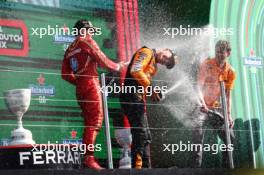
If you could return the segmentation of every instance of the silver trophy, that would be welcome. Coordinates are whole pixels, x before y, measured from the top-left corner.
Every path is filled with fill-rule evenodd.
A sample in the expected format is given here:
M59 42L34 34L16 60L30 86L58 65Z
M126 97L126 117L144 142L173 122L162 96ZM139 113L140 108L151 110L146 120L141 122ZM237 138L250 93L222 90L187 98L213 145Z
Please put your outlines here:
M121 158L119 162L119 168L122 169L130 169L131 167L131 151L130 146L132 142L132 138L130 128L126 129L116 129L115 132L115 136L118 143L122 148L122 154Z
M31 94L31 90L29 89L15 89L13 90L9 90L4 92L5 102L10 112L17 116L17 123L18 125L17 129L13 130L11 133L11 141L9 145L13 145L30 144L35 144L35 142L32 138L32 134L30 130L24 129L22 123L22 118L24 114L28 109L30 104Z

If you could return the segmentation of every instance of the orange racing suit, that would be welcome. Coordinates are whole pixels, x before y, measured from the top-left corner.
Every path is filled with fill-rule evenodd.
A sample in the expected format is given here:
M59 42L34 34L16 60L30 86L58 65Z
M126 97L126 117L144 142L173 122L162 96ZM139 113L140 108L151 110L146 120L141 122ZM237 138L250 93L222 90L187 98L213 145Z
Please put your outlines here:
M219 108L220 106L220 99L221 91L219 83L220 77L221 77L224 82L226 91L227 90L232 90L234 86L234 81L236 77L235 71L234 70L231 66L231 65L226 62L223 68L220 68L217 63L215 59L208 59L204 61L200 67L200 70L198 76L198 82L200 87L202 87L202 92L204 100L208 108Z
M149 132L147 119L145 115L146 111L146 104L145 99L146 93L144 92L140 93L138 91L134 92L126 92L121 94L120 97L121 106L125 114L128 118L129 122L131 126L132 140L132 147L131 151L132 155L132 168L150 167L149 145L151 141L150 130ZM142 89L146 90L147 87L151 85L151 78L155 75L157 71L157 67L155 57L155 50L150 49L146 47L141 47L134 55L128 67L125 81L124 82L124 86L132 86L138 89L140 85Z
M220 68L215 58L211 59L207 59L201 64L200 69L198 75L198 83L201 89L203 98L207 107L210 109L222 113L222 107L220 103L221 92L220 81L224 81L225 89L228 91L232 90L234 86L234 82L236 75L234 70L231 65L226 62L223 68ZM208 123L212 127L223 142L227 145L226 136L226 130L222 127L219 128L215 123L216 119L212 116L206 115L205 119L202 119L205 114L201 112L196 117L201 118L196 127L193 131L192 138L192 144L203 144L204 140L205 129L202 127L208 127ZM192 151L192 157L191 164L192 168L200 168L202 164L203 149ZM226 168L228 167L228 151L222 151L223 154L222 159L222 166ZM235 138L233 131L230 129L231 142L233 143Z

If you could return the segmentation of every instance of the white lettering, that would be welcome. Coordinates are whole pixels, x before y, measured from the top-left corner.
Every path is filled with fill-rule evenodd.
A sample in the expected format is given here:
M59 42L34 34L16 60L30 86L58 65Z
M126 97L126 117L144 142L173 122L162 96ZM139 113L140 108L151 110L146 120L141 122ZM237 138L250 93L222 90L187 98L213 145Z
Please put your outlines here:
M37 152L33 152L33 164L44 164L44 163L43 156L42 158L43 152L41 151Z
M24 165L24 160L29 160L29 155L31 155L31 153L29 152L19 152L20 164L20 165Z

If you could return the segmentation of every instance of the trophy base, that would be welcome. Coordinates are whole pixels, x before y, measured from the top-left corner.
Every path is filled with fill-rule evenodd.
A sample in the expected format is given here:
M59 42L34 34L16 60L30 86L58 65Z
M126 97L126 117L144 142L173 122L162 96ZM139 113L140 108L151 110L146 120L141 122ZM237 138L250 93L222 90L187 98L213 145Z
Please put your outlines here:
M131 151L128 149L123 149L122 152L122 157L119 161L119 169L131 169L132 167L131 160L131 156L129 152Z
M18 128L12 131L11 136L11 143L10 141L9 145L16 145L31 144L35 144L35 142L32 138L32 134L30 130L24 129L23 127L19 127L21 128Z
M129 151L130 153L130 147L132 140L131 132L130 129L116 129L115 132L115 136L117 141L119 145L123 148L121 152L122 152L122 154L121 158L119 162L119 169L131 169L131 157Z

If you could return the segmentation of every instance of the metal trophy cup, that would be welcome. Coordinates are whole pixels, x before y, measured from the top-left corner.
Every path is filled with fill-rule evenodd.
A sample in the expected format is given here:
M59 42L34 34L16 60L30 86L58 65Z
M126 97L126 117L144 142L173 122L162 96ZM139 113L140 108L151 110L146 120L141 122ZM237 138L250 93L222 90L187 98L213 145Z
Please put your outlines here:
M35 142L32 138L32 134L30 130L24 129L22 125L22 119L23 115L28 109L30 104L31 94L31 90L29 89L15 89L13 90L9 90L4 92L5 102L10 112L16 115L17 117L18 123L17 121L18 126L17 129L13 130L11 133L11 141L9 145L31 144L35 144Z
M131 153L130 146L132 142L132 138L131 134L130 129L116 129L115 132L115 136L118 143L123 149L122 150L122 157L119 162L119 168L122 169L130 169L131 167L131 158L130 151Z

